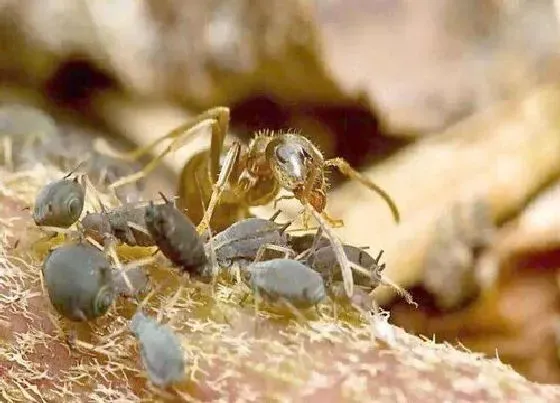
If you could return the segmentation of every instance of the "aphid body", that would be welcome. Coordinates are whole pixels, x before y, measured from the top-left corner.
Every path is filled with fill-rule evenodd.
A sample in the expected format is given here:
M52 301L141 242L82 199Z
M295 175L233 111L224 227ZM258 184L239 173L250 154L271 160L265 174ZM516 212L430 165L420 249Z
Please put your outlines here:
M33 163L45 156L49 151L48 143L60 137L60 132L53 118L40 109L27 105L14 104L0 106L0 137L4 137L9 139L12 150L3 149L5 161L10 157L14 158L13 162L16 166L26 163ZM9 157L7 153L11 154Z
M52 250L46 258L43 265L43 276L50 300L55 309L62 315L73 321L84 321L94 319L103 315L107 312L115 297L110 264L104 253L92 246L84 244L68 244Z
M122 242L130 246L140 246L145 247L154 246L155 242L149 233L145 221L146 207L132 207L125 205L116 208L110 211L97 213L87 213L81 221L82 226L87 236L90 236L98 242L102 242L106 234L110 234Z
M83 209L85 197L85 191L82 185L79 183L77 178L73 179L64 179L52 182L43 187L36 198L32 215L34 221L37 226L46 226L62 228L68 228L79 219Z
M190 273L202 277L207 277L206 266L208 260L204 249L204 245L194 225L189 218L176 208L172 202L166 201L166 203L156 205L152 202L146 207L145 214L146 227L160 250L172 263Z
M358 265L371 271L371 276L361 272L355 272L353 278L356 285L367 287L372 289L377 287L380 283L379 273L384 269L384 265L379 265L377 260L372 257L367 252L360 248L349 245L343 245L344 252L350 261ZM330 282L343 280L342 273L336 255L332 246L326 246L319 249L306 260L307 264L321 275L325 281Z
M285 232L286 225L280 225L271 220L259 218L250 218L235 223L225 230L219 233L213 238L212 242L207 242L205 247L209 256L208 250L212 245L215 251L217 260L220 266L227 267L236 261L243 265L248 264L256 259L259 249L265 245L274 245L282 247L287 247L287 235Z
M183 355L183 350L177 337L170 328L159 324L153 319L140 312L136 312L130 323L130 328L138 340L142 361L150 380L157 386L164 387L172 383L181 381L185 375L185 363Z
M319 274L305 265L298 261L290 259L282 258L253 263L246 268L248 275L248 281L251 288L261 296L272 303L283 299L293 305L294 307L303 309L311 307L321 302L326 297L326 292L323 279Z
M149 288L149 276L143 268L139 267L135 267L133 268L120 270L114 269L112 274L113 276L113 282L115 294L124 297L135 297ZM129 283L132 288L132 289L129 288ZM129 282L125 279L125 275Z

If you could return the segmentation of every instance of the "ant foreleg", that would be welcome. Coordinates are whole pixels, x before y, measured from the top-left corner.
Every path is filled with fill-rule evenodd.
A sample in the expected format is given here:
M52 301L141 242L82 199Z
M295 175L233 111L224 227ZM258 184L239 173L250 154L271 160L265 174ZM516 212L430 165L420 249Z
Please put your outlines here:
M400 222L400 215L396 204L389 194L362 174L355 170L347 161L340 157L336 157L325 161L325 166L333 166L338 168L340 172L350 178L358 181L381 196L388 205L396 222Z
M209 227L213 212L218 203L220 198L228 183L229 178L234 168L238 162L241 149L240 143L234 142L229 150L221 170L219 174L218 181L213 185L213 189L210 201L202 219L197 228L197 232L200 234Z

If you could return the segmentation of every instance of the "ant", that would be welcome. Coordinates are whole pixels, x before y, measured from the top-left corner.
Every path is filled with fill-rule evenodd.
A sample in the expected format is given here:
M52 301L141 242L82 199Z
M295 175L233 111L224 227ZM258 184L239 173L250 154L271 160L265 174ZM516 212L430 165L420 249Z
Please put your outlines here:
M206 110L193 120L178 127L147 145L129 153L110 152L112 156L134 161L148 153L164 140L172 140L169 145L137 173L123 177L109 186L115 188L139 180L153 170L167 154L185 145L201 128L211 126L211 148L195 155L184 165L178 186L179 208L187 211L194 222L199 222L198 232L208 229L211 217L214 230L222 230L237 221L251 216L248 208L286 199L296 199L304 205L308 204L330 224L340 226L342 221L331 218L325 211L327 198L325 168L336 167L345 175L360 182L380 195L387 203L396 222L400 220L397 206L386 192L352 167L342 158L325 159L317 147L308 139L302 135L291 131L275 133L267 131L257 132L246 149L235 141L230 147L224 159L224 141L228 132L230 116L230 108L221 106ZM282 188L289 191L289 195L277 197ZM206 201L207 209L203 209L200 203L201 198Z

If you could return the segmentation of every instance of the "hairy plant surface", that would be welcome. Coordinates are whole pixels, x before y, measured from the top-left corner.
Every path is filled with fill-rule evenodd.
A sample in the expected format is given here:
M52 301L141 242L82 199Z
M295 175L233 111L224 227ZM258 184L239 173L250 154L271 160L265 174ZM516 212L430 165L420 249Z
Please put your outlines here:
M303 312L305 320L277 311L256 310L252 300L243 301L247 291L242 285L219 283L214 287L198 285L182 277L164 262L149 267L153 291L144 298L144 311L176 330L182 342L188 369L183 382L165 390L150 385L143 370L135 338L128 329L128 322L137 308L134 303L123 299L117 301L106 316L89 323L68 323L55 313L41 285L41 263L49 248L64 241L64 234L51 241L38 240L44 236L34 228L29 212L21 210L31 203L40 186L62 174L38 165L31 172L11 173L0 170L0 400L8 402L43 402L222 401L392 401L525 401L535 397L550 401L560 398L560 388L530 383L496 359L489 360L469 352L413 336L388 323L385 317L375 319L349 309L339 309L336 318L330 303L322 304L317 311ZM151 255L153 248L119 247L118 253L123 263ZM78 334L72 348L67 336L71 328Z

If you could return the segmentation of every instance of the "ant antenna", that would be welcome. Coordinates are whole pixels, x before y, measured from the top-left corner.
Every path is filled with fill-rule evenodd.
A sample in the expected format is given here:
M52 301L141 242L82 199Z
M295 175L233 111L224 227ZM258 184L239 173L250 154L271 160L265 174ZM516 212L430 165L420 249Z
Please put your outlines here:
M169 201L166 196L165 196L163 192L159 191L158 192L158 193L166 203L169 203Z

